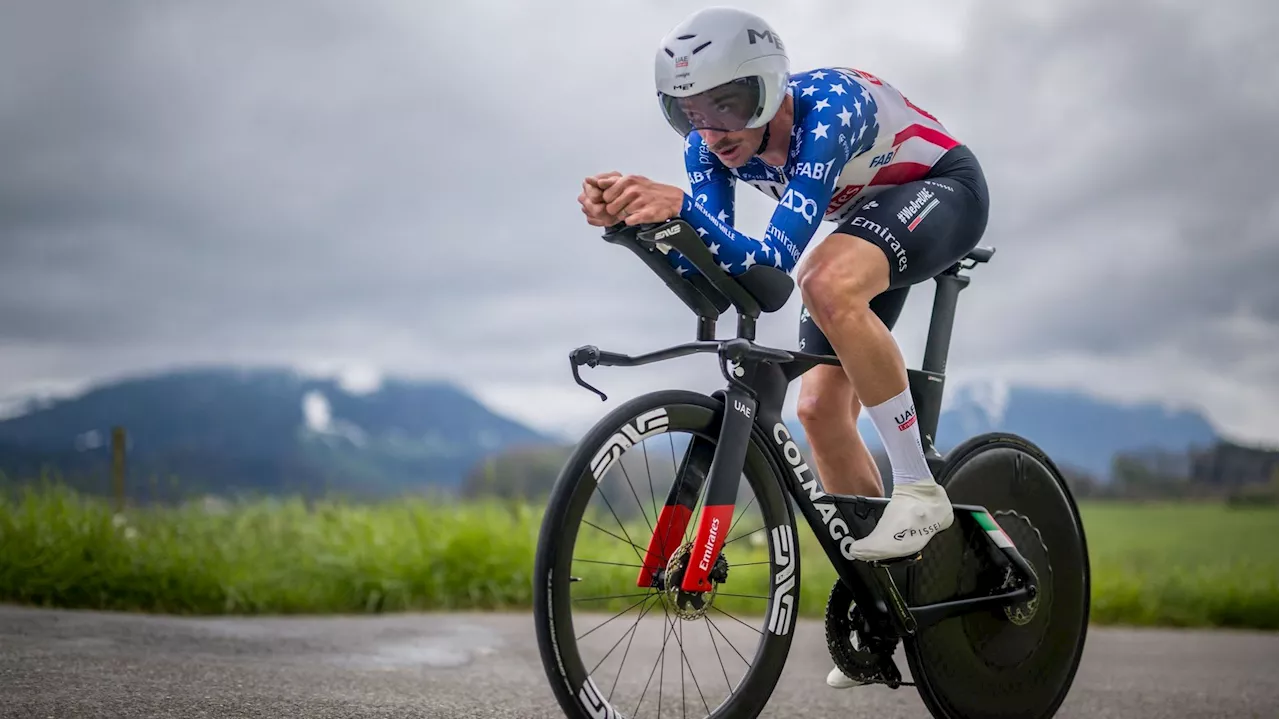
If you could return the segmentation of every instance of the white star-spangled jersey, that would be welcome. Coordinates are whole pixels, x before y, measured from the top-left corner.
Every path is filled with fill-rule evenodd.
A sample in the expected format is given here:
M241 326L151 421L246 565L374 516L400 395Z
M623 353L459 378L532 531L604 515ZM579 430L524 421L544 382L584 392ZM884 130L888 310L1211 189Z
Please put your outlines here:
M889 187L921 179L946 151L960 144L936 118L918 107L889 84L867 72L850 68L830 67L793 74L788 91L793 99L794 121L787 163L775 169L756 156L740 168L728 168L711 152L698 132L691 133L685 140L686 169L691 185L680 215L694 227L728 274L739 274L755 264L765 264L791 271L823 220L843 222L862 201ZM762 239L754 239L734 229L734 186L739 179L779 201ZM681 274L698 271L676 251L667 256Z

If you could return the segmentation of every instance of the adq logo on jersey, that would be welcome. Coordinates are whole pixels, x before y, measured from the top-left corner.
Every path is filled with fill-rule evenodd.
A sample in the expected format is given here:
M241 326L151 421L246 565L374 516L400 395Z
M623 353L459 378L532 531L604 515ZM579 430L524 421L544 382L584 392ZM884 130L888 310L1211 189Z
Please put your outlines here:
M801 193L793 189L788 189L781 202L782 206L799 214L808 222L812 222L816 216L818 209L816 202L808 198Z

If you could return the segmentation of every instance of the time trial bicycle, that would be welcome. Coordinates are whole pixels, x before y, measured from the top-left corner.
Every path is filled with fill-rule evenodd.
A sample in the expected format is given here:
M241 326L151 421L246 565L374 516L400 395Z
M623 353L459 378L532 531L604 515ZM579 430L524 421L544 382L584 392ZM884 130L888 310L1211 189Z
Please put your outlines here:
M577 383L608 399L580 377L579 367L642 365L697 353L716 353L727 386L708 395L684 390L653 391L621 404L586 432L566 462L549 497L536 552L533 611L542 663L561 708L572 717L704 716L755 717L765 708L784 668L802 608L818 614L823 599L801 595L801 560L826 559L836 576L822 610L828 652L844 674L870 685L914 686L933 717L1051 717L1063 702L1078 669L1089 621L1090 571L1085 535L1074 499L1054 462L1030 440L997 431L967 439L943 454L934 446L957 296L971 279L964 271L990 260L995 250L980 246L939 275L922 367L907 372L928 463L953 502L956 521L915 556L885 563L853 560L849 544L871 532L888 498L826 494L781 413L789 384L817 364L839 365L839 358L763 346L755 342L758 316L783 308L795 287L791 277L777 268L755 265L739 276L727 275L688 223L677 220L653 225L608 227L603 239L635 252L697 317L697 341L632 357L584 345L570 353L571 371ZM731 307L737 311L737 337L715 340L716 320ZM680 276L663 256L674 248L702 272ZM805 552L796 530L795 509L811 528L817 547ZM901 643L910 679L905 681L893 655ZM658 654L655 660L626 660L647 648Z

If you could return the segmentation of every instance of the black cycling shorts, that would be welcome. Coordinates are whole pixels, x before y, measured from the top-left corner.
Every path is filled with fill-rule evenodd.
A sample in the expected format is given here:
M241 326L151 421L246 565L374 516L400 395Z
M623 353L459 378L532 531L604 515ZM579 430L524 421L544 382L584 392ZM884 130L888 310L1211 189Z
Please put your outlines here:
M910 286L933 278L961 259L979 243L987 225L989 200L985 176L974 154L962 144L946 152L923 179L888 188L863 201L859 208L833 232L856 236L880 247L889 261L890 287L870 301L869 307L891 331L905 303ZM802 305L799 327L799 350L809 353L835 355L834 349Z

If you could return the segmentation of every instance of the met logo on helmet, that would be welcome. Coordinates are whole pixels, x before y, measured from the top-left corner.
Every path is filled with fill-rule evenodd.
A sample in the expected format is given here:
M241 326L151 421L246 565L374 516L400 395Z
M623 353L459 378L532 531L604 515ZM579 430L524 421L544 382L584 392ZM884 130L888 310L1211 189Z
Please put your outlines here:
M748 28L747 33L748 39L748 43L754 45L760 39L767 41L779 50L785 49L781 39L769 30L759 31Z

